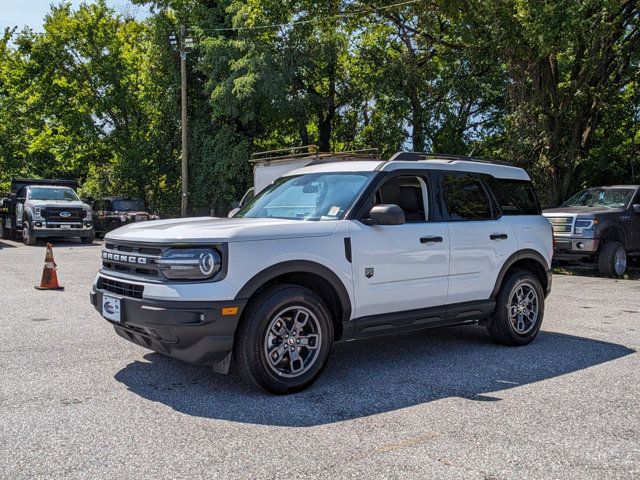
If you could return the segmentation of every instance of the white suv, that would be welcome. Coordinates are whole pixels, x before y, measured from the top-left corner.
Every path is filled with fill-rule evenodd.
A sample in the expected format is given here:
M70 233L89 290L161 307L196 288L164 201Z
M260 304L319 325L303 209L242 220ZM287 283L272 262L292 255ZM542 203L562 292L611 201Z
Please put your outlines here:
M226 373L233 358L245 380L272 393L301 391L317 379L326 364L333 342L444 325L477 324L486 326L494 339L508 345L526 345L535 338L543 319L545 298L551 287L552 230L549 223L542 215L526 171L507 164L452 156L430 156L402 151L387 161L351 161L313 164L286 174L254 198L231 219L191 218L130 224L107 234L102 268L96 277L91 296L93 305L112 324L119 335L135 343L188 362L211 365L215 371Z

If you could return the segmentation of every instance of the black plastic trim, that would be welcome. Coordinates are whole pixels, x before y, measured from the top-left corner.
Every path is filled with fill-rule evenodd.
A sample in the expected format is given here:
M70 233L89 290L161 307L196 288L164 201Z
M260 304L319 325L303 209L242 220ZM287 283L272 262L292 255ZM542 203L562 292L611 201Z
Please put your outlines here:
M346 260L350 263L352 263L352 250L351 239L347 236L345 239L344 237L345 254Z
M499 291L505 275L508 269L516 262L523 259L531 259L537 261L546 272L548 281L545 295L549 294L551 286L551 267L547 263L544 257L537 251L530 249L524 249L514 253L505 261L498 274L494 288L490 296L491 299L495 299Z
M495 300L483 300L412 310L388 313L357 318L344 324L343 335L343 340L424 329L433 327L457 325L471 322L480 321L492 314L495 308Z
M110 321L118 335L136 344L190 363L212 365L226 358L232 350L235 330L247 301L236 300L230 301L162 301L124 297L100 290L93 290L90 295L90 300L95 309L101 314L103 294L110 295L120 298L122 319L121 323ZM221 309L225 307L238 307L238 312L234 315L222 316Z
M346 321L350 318L352 309L351 302L347 289L338 276L330 269L320 264L311 261L301 260L294 260L280 263L272 266L260 272L253 277L240 289L235 298L237 300L244 300L248 299L261 287L270 281L284 274L297 273L310 273L318 275L328 282L336 291L343 313L342 321Z

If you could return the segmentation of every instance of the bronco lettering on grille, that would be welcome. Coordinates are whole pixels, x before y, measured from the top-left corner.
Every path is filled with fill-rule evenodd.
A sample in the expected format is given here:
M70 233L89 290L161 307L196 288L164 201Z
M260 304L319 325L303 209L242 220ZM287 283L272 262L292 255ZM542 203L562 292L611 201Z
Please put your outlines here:
M147 257L141 257L137 256L122 254L116 254L104 251L102 253L102 258L105 259L123 263L136 264L144 265L147 264Z

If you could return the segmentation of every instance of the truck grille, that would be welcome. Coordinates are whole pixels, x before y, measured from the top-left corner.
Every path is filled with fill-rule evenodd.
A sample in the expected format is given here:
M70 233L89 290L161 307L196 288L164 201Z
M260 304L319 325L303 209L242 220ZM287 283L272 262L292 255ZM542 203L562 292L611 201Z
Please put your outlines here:
M83 208L74 208L48 207L43 209L41 215L45 220L55 222L82 222L86 215Z
M140 285L132 284L120 281L117 281L101 277L99 277L97 284L97 288L108 292L127 297L141 299L143 296L144 286Z
M131 244L110 242L105 245L106 248L102 251L102 261L104 269L119 272L156 278L163 279L156 261L168 247L151 246L142 244Z
M546 217L552 225L553 233L556 234L572 234L573 230L574 217L571 216L567 217Z

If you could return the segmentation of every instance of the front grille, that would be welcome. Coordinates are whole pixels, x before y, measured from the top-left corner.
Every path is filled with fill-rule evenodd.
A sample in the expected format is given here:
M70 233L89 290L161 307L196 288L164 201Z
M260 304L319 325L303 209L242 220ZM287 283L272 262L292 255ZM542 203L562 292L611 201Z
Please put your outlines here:
M551 224L554 234L571 234L573 230L574 217L568 216L570 217L547 217Z
M157 278L163 278L157 265L156 261L168 247L160 247L145 245L129 244L110 242L105 245L106 249L102 253L103 268L109 270L131 274Z
M101 277L99 277L97 284L97 288L108 292L127 297L141 299L143 295L144 286L109 279Z
M84 209L80 208L72 208L48 207L43 209L41 214L44 219L48 221L57 222L81 222L85 218L86 214ZM70 215L65 215L68 213Z

